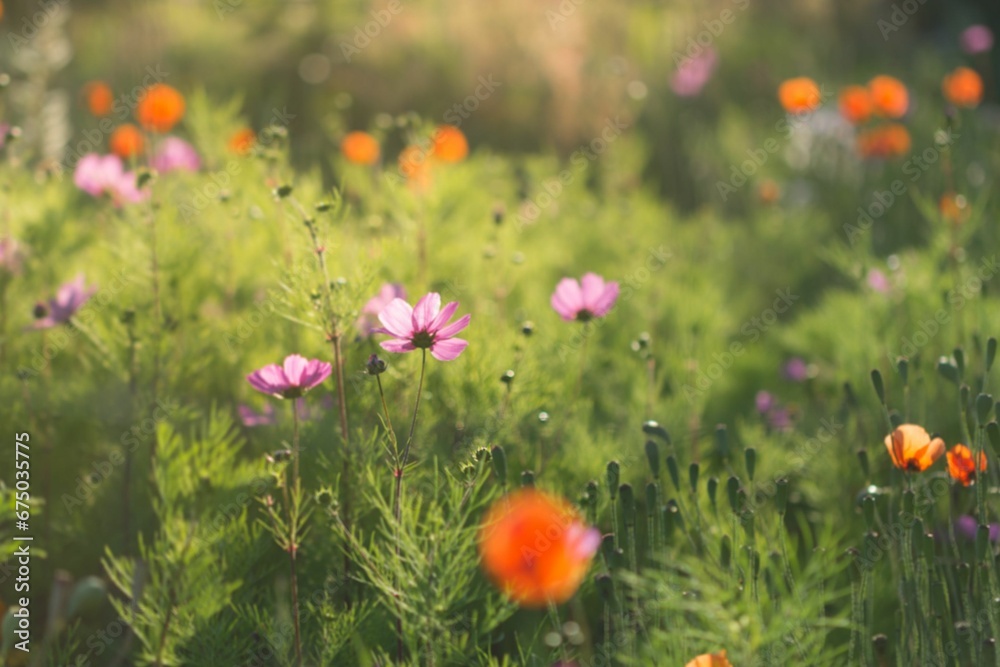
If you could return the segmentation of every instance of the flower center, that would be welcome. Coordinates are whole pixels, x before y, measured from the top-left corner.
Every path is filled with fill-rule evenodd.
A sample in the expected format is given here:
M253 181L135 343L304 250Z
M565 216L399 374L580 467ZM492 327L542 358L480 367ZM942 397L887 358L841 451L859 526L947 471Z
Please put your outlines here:
M426 331L421 331L412 335L411 342L415 347L424 349L429 348L434 344L434 334Z
M577 320L583 322L588 322L594 318L594 314L590 311L586 309L582 309L577 313L576 318Z

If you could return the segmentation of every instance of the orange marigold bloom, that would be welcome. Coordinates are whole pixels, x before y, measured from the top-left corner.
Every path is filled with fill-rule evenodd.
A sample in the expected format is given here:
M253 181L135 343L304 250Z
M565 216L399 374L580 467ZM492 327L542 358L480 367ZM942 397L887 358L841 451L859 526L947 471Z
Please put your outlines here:
M129 124L123 124L115 129L109 137L109 145L111 152L126 160L138 155L142 152L145 144L143 134L135 125Z
M920 426L912 424L901 424L891 434L885 437L884 441L895 466L903 470L912 471L923 471L930 467L945 451L945 445L941 438L932 439L925 429Z
M985 471L987 467L987 461L985 452L980 452L978 468L974 458L969 448L961 444L957 444L946 454L949 475L964 486L968 486L974 483L978 472Z
M911 149L911 138L907 129L902 125L895 123L890 123L859 134L858 139L858 150L862 157L869 158L888 158L906 155Z
M568 600L578 588L600 543L600 533L584 525L577 512L566 501L533 489L521 489L499 500L491 507L479 530L479 547L484 568L497 586L522 606L539 607Z
M949 192L942 195L939 201L939 209L944 220L949 223L956 225L963 223L969 215L968 204L965 196Z
M246 155L252 150L257 141L256 135L252 129L248 128L244 128L237 131L230 136L228 143L228 147L230 151L238 155Z
M468 143L465 136L458 127L447 125L442 125L437 127L432 140L431 154L438 160L451 163L459 162L466 158L468 151Z
M733 667L726 656L726 651L722 650L717 653L699 655L688 663L685 667Z
M169 85L158 83L149 87L141 94L136 111L136 117L140 124L148 130L162 133L170 131L180 120L183 116L185 111L185 100L179 91Z
M896 78L885 75L875 76L869 83L868 87L874 111L882 116L892 118L901 118L909 108L909 96L906 86Z
M113 93L110 87L102 81L92 81L85 85L84 92L88 109L92 115L99 117L107 116L111 113L114 101Z
M838 105L840 113L846 120L855 125L863 124L871 117L873 109L872 99L867 88L857 85L852 85L843 89L839 96Z
M788 113L801 114L813 111L820 105L821 99L819 87L810 77L799 77L786 80L780 84L778 91L778 97L782 106Z
M347 134L343 139L341 143L341 150L344 156L352 163L366 165L373 165L378 161L380 154L380 148L376 139L370 133L359 131L354 131Z
M978 106L981 101L983 93L983 82L979 74L973 69L966 67L959 67L944 77L942 84L942 91L947 101L959 107L972 108Z

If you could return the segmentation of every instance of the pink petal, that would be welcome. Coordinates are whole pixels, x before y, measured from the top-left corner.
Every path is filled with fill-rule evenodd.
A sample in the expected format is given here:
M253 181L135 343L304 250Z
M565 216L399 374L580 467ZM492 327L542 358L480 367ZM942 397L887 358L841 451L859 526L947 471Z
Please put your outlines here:
M459 306L459 302L450 302L444 306L438 314L431 322L428 328L429 332L433 333L442 328L452 316Z
M297 353L286 357L283 363L283 369L284 375L289 385L293 387L301 387L303 384L303 378L306 373L309 361Z
M591 311L596 317L602 317L608 313L616 301L619 294L619 286L617 282L610 282L605 284L604 291L592 306Z
M558 284L551 298L551 305L564 320L571 320L575 319L576 315L583 307L583 299L580 284L575 279L569 278L564 278Z
M383 341L379 344L382 348L390 352L399 353L403 353L415 350L415 346L409 340L397 338Z
M378 318L385 328L385 332L398 338L407 338L411 336L413 332L412 327L412 314L413 310L410 305L401 299L395 298L378 314Z
M595 309L595 305L604 293L605 282L602 277L592 272L588 272L581 279L583 307L593 313Z
M467 327L471 319L471 315L467 314L453 323L442 328L436 332L435 340L442 341L450 338Z
M276 364L272 364L257 370L246 377L249 383L257 390L267 394L278 394L289 388L282 368Z
M433 321L440 311L441 303L440 294L431 292L420 299L414 307L412 315L412 331L416 332L429 330L429 325Z
M310 389L320 384L332 374L332 368L331 364L314 359L309 361L305 372L302 378L300 386L306 389Z
M438 340L433 343L430 349L431 355L436 359L440 361L451 361L458 357L468 345L468 341L457 338L451 338L443 340Z

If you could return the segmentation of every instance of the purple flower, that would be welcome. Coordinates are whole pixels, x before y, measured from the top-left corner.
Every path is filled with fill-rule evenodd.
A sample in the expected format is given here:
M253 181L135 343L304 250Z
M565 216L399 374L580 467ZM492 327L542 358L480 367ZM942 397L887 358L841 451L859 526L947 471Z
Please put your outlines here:
M95 197L110 196L115 206L128 202L132 203L141 201L148 196L148 192L139 190L136 184L136 176L134 172L126 171L120 158L115 155L102 156L95 153L90 153L83 156L77 163L74 173L74 183L82 190Z
M248 405L240 404L237 409L242 423L247 427L255 427L267 425L272 425L276 422L274 407L270 404L266 404L262 412L256 412Z
M407 300L406 292L402 285L395 283L387 283L382 285L378 294L370 299L363 307L355 324L356 328L360 331L362 336L368 337L378 329L378 314L393 300L397 298Z
M458 308L459 302L450 302L442 308L440 294L431 292L422 297L413 308L403 299L395 298L379 313L378 317L383 326L372 332L391 335L393 338L380 343L381 347L390 352L401 353L421 349L429 349L432 356L440 361L450 361L458 357L468 345L468 341L453 336L467 327L472 317L468 314L450 324L446 324Z
M867 284L876 292L884 294L889 292L891 287L887 276L881 271L877 269L870 269L867 275Z
M783 374L786 379L795 382L802 382L809 378L809 367L803 359L796 357L789 360L785 365L783 370Z
M257 370L247 376L247 380L254 388L263 393L272 395L278 398L298 398L311 389L322 383L332 372L331 364L315 360L308 360L297 354L286 356L283 365L272 364Z
M961 515L954 520L954 529L956 538L964 538L971 541L976 540L979 522L975 517L968 515ZM989 538L991 542L997 542L1000 538L1000 524L994 523L989 524Z
M775 405L775 400L772 394L764 390L760 390L756 395L755 404L757 412L761 414L767 414Z
M991 50L993 45L994 39L992 31L986 26L977 24L967 27L961 34L959 39L962 50L968 54L972 55L987 52Z
M551 297L550 304L563 320L570 321L576 320L586 322L592 319L603 317L611 310L619 294L619 286L617 282L607 282L600 276L594 273L586 273L579 282L572 278L562 278Z
M0 239L0 272L5 272L12 275L18 275L21 273L24 255L19 243L13 238L7 237Z
M201 160L194 147L187 142L177 137L167 137L161 142L157 154L151 159L151 166L159 172L164 173L174 170L198 171L201 166Z
M702 53L695 57L686 59L681 62L672 77L670 83L671 87L678 96L689 97L697 96L710 79L715 69L717 62L717 55L713 48L706 48Z
M80 272L73 281L63 284L59 289L55 297L49 300L47 304L37 304L36 309L36 320L30 329L40 330L51 328L70 321L71 317L91 298L96 291L96 286L86 287L84 275Z
M789 412L786 408L780 407L773 407L768 413L768 421L772 429L779 431L786 431L791 429L792 425L791 417Z

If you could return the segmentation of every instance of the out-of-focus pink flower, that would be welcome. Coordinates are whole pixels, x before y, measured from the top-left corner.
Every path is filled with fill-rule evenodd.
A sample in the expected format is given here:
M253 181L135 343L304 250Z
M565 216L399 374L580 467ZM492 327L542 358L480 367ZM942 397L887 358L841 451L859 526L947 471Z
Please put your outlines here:
M976 541L979 523L977 519L970 515L961 515L954 520L954 527L956 538L963 538L970 541ZM1000 541L1000 524L992 523L988 525L989 531L989 541L994 542Z
M994 38L992 31L985 25L978 24L967 27L961 34L959 40L962 50L971 55L987 52L993 48Z
M283 365L272 364L259 369L248 375L247 379L252 386L259 391L280 398L298 398L314 387L322 383L332 372L331 364L315 360L308 360L297 354L286 356Z
M162 173L177 170L198 171L201 166L201 160L195 148L187 142L177 137L167 137L161 142L157 152L151 161L151 167Z
M672 76L670 83L671 87L676 94L683 97L690 97L697 96L710 79L716 67L718 58L715 50L709 47L696 57L683 60Z
M783 371L784 377L789 380L795 382L802 382L809 378L809 368L807 363L798 356L789 360L785 365Z
M296 399L296 406L300 418L304 421L318 421L322 419L326 413L333 409L334 405L333 395L329 394L325 394L317 404L310 404L303 398Z
M132 203L142 201L149 193L139 190L136 183L136 173L125 170L121 159L115 155L102 156L95 153L85 154L77 163L74 172L74 183L82 190L95 197L110 196L116 207L127 202Z
M433 357L441 361L450 361L458 357L468 345L468 341L453 337L467 327L471 319L469 314L450 324L447 323L459 306L459 302L450 302L442 308L440 294L431 292L424 296L412 307L403 299L395 298L379 313L378 317L383 326L372 332L390 335L394 338L380 342L381 347L388 351L398 353L413 351L417 349L428 349Z
M764 390L760 390L756 395L755 400L755 406L757 411L762 414L768 413L775 404L775 400L772 394Z
M551 305L563 320L570 321L576 320L586 322L592 319L603 317L611 310L619 294L619 286L617 282L607 282L599 275L587 272L580 281L572 278L565 278L560 281L551 297Z
M867 275L867 284L875 291L884 294L889 292L891 287L887 277L880 269L870 269Z
M408 295L402 285L395 283L387 283L382 285L377 295L373 297L363 306L355 325L363 337L368 337L378 329L378 315L395 298L406 300Z
M772 429L779 431L786 431L791 429L792 425L791 416L788 410L782 407L773 407L768 414L768 420Z
M71 317L91 298L96 291L96 286L86 286L84 276L81 272L75 279L62 285L54 298L48 300L47 304L39 303L36 307L36 320L30 328L38 330L51 328L70 321Z
M20 275L23 266L24 253L19 243L13 238L7 237L0 239L0 272L7 273L13 275Z
M247 405L242 404L237 407L242 424L247 427L255 427L274 424L276 420L275 412L272 404L266 404L260 414Z

